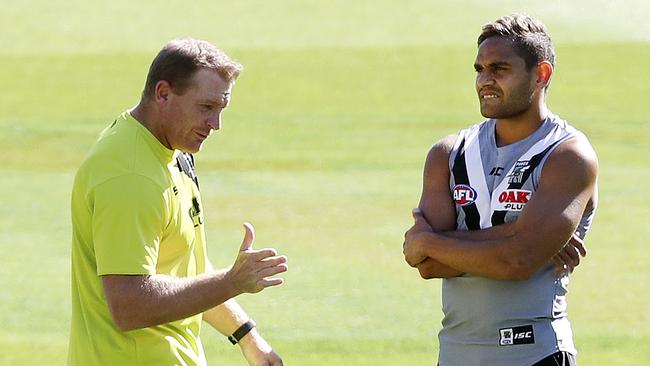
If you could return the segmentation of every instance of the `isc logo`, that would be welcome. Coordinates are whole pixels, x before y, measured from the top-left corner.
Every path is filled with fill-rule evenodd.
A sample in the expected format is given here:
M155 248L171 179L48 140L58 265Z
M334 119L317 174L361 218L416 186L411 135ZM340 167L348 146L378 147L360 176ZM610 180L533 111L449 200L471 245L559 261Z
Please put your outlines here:
M498 199L499 204L500 202L500 210L511 211L521 211L529 200L533 192L527 190L507 189L499 194Z
M534 331L532 325L527 325L525 326L499 329L500 337L499 343L501 346L505 346L525 344L531 344L535 343L534 336Z
M520 339L525 339L532 338L532 331L528 331L530 332L523 332L514 334L514 338L515 340Z
M477 195L477 191L468 185L463 184L459 184L454 186L453 191L453 199L455 203L461 206L465 206L474 203L476 199Z

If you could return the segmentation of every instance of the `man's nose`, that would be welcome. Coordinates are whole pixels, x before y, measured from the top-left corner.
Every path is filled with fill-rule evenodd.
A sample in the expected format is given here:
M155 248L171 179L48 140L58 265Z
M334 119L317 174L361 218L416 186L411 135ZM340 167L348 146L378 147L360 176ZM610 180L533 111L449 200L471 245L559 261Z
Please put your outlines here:
M483 86L495 84L494 83L494 79L492 75L490 73L486 72L481 72L477 74L476 79L476 85L479 90Z
M220 112L210 117L210 118L208 121L208 125L211 129L215 130L219 130L221 126L221 114Z

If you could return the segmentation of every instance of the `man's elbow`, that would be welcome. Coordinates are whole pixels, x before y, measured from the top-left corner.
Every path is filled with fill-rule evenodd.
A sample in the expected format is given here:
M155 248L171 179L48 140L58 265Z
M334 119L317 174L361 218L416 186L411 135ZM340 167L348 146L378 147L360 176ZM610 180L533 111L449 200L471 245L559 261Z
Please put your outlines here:
M139 312L140 307L114 300L115 301L107 301L109 310L114 324L119 330L124 332L146 327L149 326L146 322L146 315Z
M437 278L447 278L460 276L464 273L455 269L442 264L435 261L429 258L424 262L418 265L417 268L420 275L425 280Z
M419 267L418 266L418 271L422 279L428 280L429 279L437 278L437 277L434 273L423 266Z
M106 304L110 313L114 325L121 331L128 331L153 325L152 313L151 309L153 304L149 296L143 296L143 289L146 285L147 277L143 276L108 275L102 277Z
M109 302L109 310L114 324L119 330L124 332L140 328L135 320L137 318L128 312L130 311L123 306L124 305L113 304Z

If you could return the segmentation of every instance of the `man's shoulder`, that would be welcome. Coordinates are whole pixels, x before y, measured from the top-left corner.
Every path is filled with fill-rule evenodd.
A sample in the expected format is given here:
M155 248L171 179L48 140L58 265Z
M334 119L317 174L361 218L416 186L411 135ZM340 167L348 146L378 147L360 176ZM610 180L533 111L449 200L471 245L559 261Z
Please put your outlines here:
M575 159L584 160L587 162L597 162L596 153L588 138L583 132L567 122L567 121L556 115L554 115L553 122L569 136L558 145L551 155L556 159Z
M566 180L575 181L581 184L591 184L596 180L598 173L598 161L596 153L589 141L584 134L577 132L569 138L558 145L550 154L542 172L542 182L545 176L548 178L554 176L558 177L558 182L569 182Z
M86 185L91 186L96 186L112 180L120 181L137 180L150 181L162 188L167 187L167 168L145 144L137 137L138 129L131 128L118 118L103 131L80 166L77 175L85 177Z
M576 133L568 139L559 145L548 159L559 159L568 161L569 163L591 165L597 165L598 161L596 153L591 144L584 134L580 133Z

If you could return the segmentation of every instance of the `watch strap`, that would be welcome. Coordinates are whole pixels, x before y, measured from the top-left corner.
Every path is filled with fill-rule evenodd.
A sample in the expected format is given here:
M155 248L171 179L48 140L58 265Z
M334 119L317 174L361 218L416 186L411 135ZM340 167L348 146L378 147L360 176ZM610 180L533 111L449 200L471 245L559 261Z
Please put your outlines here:
M256 323L251 319L250 319L239 327L232 335L228 336L228 340L234 345L235 345L256 326Z

